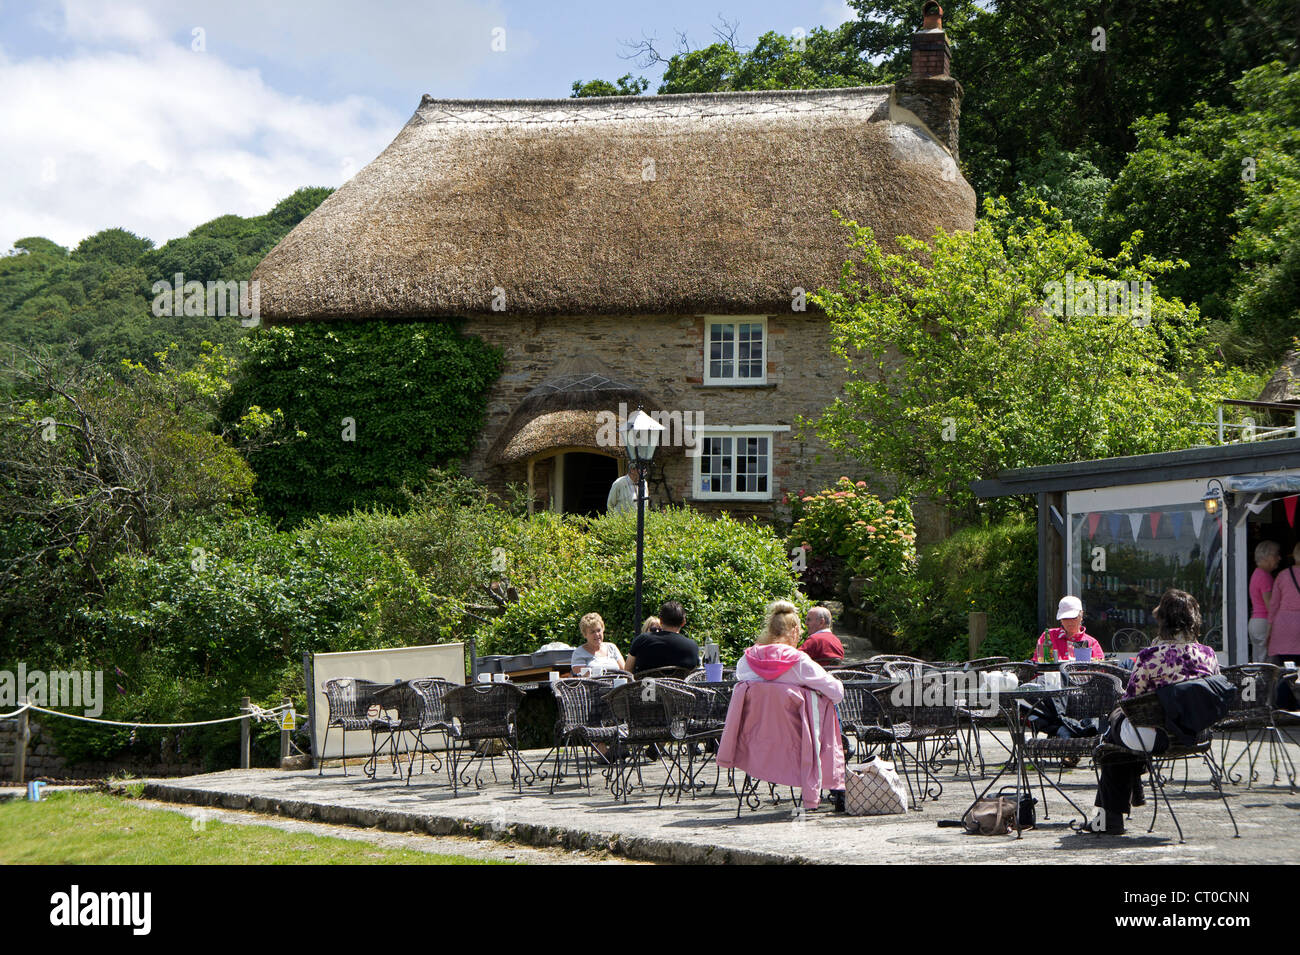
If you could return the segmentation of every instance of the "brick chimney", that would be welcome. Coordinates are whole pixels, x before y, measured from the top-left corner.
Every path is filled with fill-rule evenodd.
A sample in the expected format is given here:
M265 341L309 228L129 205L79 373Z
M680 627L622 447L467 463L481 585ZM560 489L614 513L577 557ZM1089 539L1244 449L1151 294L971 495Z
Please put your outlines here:
M894 85L894 102L919 117L954 159L958 160L960 106L963 94L961 84L950 75L951 49L942 24L943 9L933 0L927 0L922 7L922 28L911 36L912 53L910 74L899 79Z
M951 51L942 23L943 8L934 0L929 0L923 6L923 20L922 29L911 36L911 76L924 78L950 75Z

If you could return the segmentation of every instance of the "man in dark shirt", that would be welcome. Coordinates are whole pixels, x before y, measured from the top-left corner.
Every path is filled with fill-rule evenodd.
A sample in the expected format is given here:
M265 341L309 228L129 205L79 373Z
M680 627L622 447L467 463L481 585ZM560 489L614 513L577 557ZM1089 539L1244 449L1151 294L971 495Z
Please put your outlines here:
M695 640L680 632L684 622L684 610L679 601L667 601L659 608L660 627L639 635L631 644L626 660L627 669L634 673L662 667L678 667L696 669L699 665L699 648Z

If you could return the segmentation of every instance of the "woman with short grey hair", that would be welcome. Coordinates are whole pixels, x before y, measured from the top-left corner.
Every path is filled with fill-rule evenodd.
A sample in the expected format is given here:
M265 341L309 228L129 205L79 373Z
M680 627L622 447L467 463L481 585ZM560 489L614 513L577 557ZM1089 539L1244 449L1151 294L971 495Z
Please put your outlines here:
M1274 582L1273 574L1278 568L1281 558L1281 547L1276 541L1264 540L1256 545L1254 556L1256 567L1249 581L1248 589L1251 614L1248 624L1248 634L1251 650L1252 662L1267 662L1270 632L1269 603Z

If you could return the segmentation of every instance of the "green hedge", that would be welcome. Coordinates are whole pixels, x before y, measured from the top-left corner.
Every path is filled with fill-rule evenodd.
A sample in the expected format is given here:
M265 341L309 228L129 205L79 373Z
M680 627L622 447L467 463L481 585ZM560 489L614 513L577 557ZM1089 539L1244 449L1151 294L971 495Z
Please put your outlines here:
M173 528L152 557L120 557L112 566L110 587L102 607L83 612L87 633L85 667L106 670L105 718L149 722L200 721L234 714L243 695L264 706L276 705L286 695L304 704L301 654L410 645L427 641L436 613L426 582L400 557L373 547L355 537L275 532L265 519L239 518L226 521L204 520ZM51 724L61 753L70 760L109 757L131 747L131 732L57 720ZM185 731L174 743L181 752L201 752L212 765L230 764L235 759L237 734L229 725ZM142 731L135 736L137 746L156 747L164 731ZM266 725L258 734L273 743L276 732Z
M1036 525L1015 519L992 525L965 529L924 551L917 569L917 586L921 608L906 620L900 639L901 644L930 658L960 660L967 656L967 614L974 610L988 613L988 636L978 655L1005 655L1017 660L1029 658L1036 637L1038 556Z
M767 526L754 521L741 522L728 516L710 517L682 507L649 512L646 524L642 613L648 616L665 600L678 599L685 608L687 633L704 643L706 637L719 644L724 661L733 662L761 631L767 605L775 599L791 599L805 611L809 603L800 593L782 542ZM586 612L599 612L606 621L607 637L626 652L633 636L636 516L626 513L578 521L572 519L529 522L528 530L516 540L523 549L511 558L529 563L540 560L537 547L563 554L563 565L547 576L539 576L514 605L480 632L479 654L531 652L553 639L576 645L579 639L578 621ZM575 523L586 530L579 538L567 532Z

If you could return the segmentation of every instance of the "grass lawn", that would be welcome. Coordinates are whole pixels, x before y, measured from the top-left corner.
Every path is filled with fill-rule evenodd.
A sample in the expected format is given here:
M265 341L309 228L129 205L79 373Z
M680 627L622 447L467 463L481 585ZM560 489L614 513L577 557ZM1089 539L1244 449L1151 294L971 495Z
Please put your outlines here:
M408 850L386 849L363 842L286 832L263 826L228 825L208 818L197 831L191 819L181 814L132 806L128 800L98 793L55 793L36 803L19 800L0 803L0 864L405 864L438 865L484 864L480 860Z

